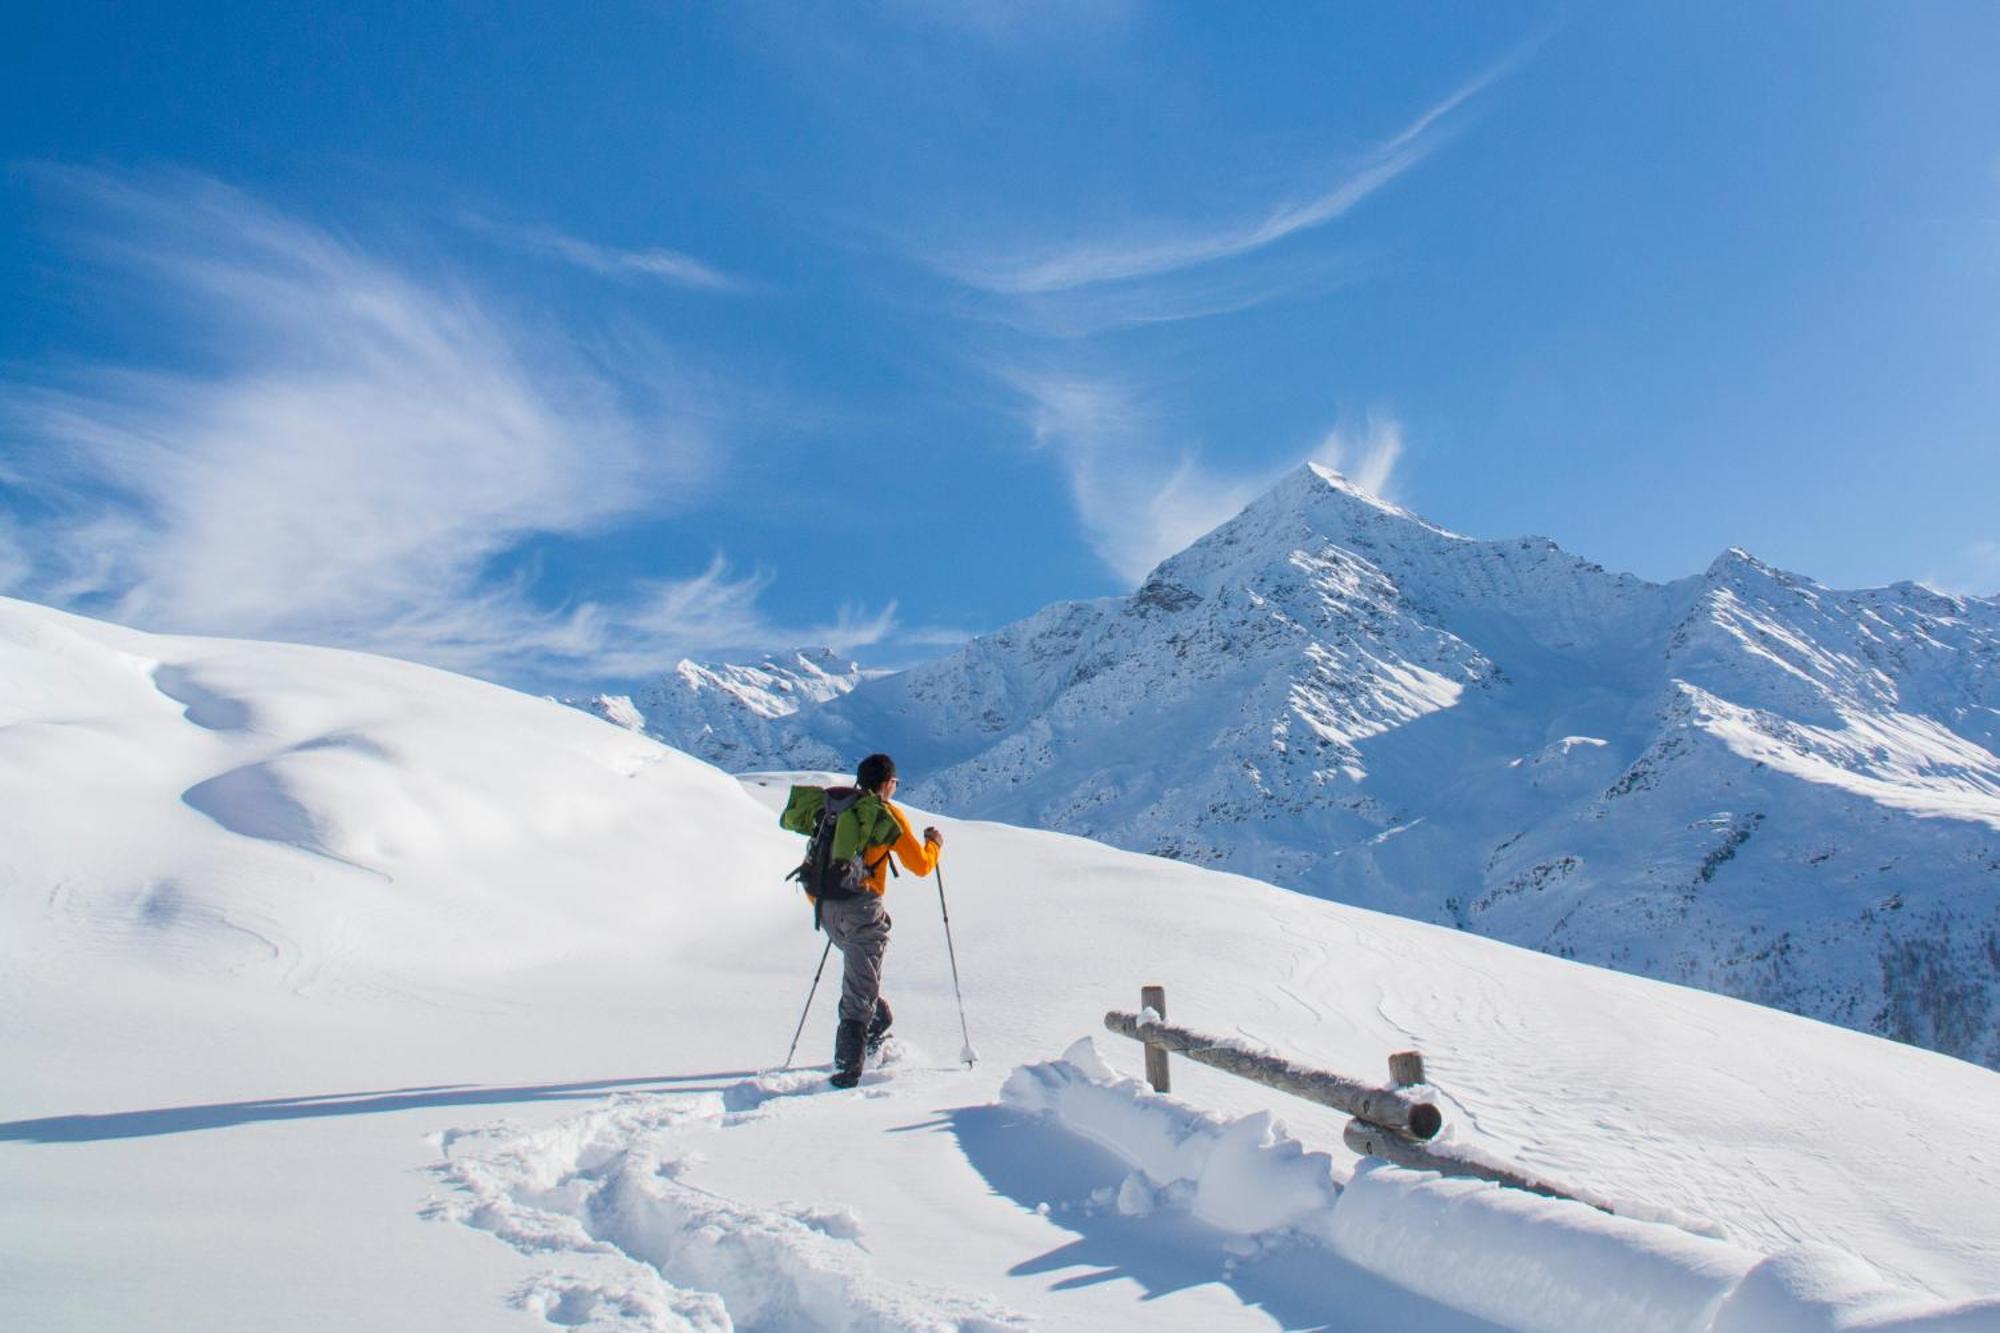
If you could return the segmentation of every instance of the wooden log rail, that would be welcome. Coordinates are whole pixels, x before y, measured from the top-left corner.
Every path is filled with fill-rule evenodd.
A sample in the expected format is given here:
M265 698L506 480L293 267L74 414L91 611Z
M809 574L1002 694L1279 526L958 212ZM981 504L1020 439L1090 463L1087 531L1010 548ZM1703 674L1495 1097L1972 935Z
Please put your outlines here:
M1304 1067L1282 1057L1243 1050L1223 1040L1166 1023L1164 987L1145 986L1140 997L1144 1015L1112 1010L1103 1019L1108 1030L1144 1043L1148 1084L1157 1092L1169 1091L1169 1052L1354 1116L1344 1128L1343 1141L1355 1154L1377 1157L1404 1167L1451 1176L1486 1180L1548 1197L1579 1201L1610 1214L1611 1206L1508 1165L1447 1145L1431 1143L1443 1124L1437 1105L1411 1096L1402 1089L1427 1083L1420 1052L1402 1051L1389 1056L1391 1087L1377 1087L1327 1071Z
M1332 1072L1304 1067L1284 1058L1240 1049L1223 1040L1119 1010L1106 1013L1104 1023L1109 1030L1165 1052L1177 1053L1195 1061L1400 1132L1412 1140L1432 1139L1442 1126L1442 1114L1434 1104L1416 1098L1399 1089L1374 1086Z
M1344 1128L1343 1141L1356 1155L1377 1157L1406 1168L1435 1172L1448 1176L1486 1180L1548 1197L1582 1202L1609 1214L1614 1211L1608 1204L1588 1198L1503 1163L1472 1157L1445 1145L1416 1142L1391 1129L1358 1118L1350 1120Z

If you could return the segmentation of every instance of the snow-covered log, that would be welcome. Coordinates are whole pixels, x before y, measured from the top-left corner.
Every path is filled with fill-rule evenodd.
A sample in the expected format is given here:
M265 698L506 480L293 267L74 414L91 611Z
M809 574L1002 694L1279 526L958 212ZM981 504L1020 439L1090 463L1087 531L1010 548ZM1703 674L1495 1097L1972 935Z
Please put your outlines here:
M1446 1145L1417 1142L1402 1134L1361 1118L1349 1121L1342 1136L1347 1147L1359 1155L1375 1157L1410 1169L1435 1172L1448 1176L1485 1180L1545 1196L1588 1203L1608 1213L1613 1211L1607 1204L1579 1197L1577 1193L1502 1163L1476 1157Z
M1377 1087L1335 1073L1302 1066L1282 1057L1247 1050L1223 1038L1205 1035L1161 1022L1151 1022L1131 1013L1112 1011L1105 1015L1105 1025L1110 1031L1270 1087L1406 1133L1414 1139L1434 1138L1443 1123L1437 1106L1395 1089Z

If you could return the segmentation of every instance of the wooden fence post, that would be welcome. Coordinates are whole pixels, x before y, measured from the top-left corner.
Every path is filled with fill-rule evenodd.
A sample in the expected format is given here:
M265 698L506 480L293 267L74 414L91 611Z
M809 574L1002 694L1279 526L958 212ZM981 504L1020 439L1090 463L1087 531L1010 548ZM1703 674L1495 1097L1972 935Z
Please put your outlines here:
M1170 1079L1167 1048L1149 1042L1144 1044L1146 1079L1151 1088L1157 1093L1167 1093L1170 1089ZM1164 987L1159 985L1141 986L1141 1011L1151 1009L1163 1022L1167 1016Z
M1426 1082L1422 1053L1415 1051L1392 1053L1387 1059L1392 1086L1407 1087L1421 1085Z

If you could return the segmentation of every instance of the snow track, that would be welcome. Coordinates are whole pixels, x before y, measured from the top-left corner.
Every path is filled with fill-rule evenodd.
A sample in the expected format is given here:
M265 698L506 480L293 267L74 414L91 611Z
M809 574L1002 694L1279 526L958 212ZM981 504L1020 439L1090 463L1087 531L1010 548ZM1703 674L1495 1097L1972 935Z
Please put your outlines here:
M1119 1155L1119 1134L1083 1140L1019 1106L977 1105L927 1111L966 1086L961 1072L927 1068L915 1054L891 1073L870 1073L858 1093L831 1093L822 1070L763 1076L697 1092L633 1095L542 1129L449 1131L436 1140L446 1157L432 1172L448 1189L424 1214L493 1233L530 1257L557 1263L518 1286L512 1302L550 1322L608 1330L707 1329L967 1330L1135 1327L1200 1330L1283 1327L1419 1327L1439 1333L1486 1333L1495 1326L1383 1281L1283 1222L1325 1211L1333 1199L1326 1154L1304 1154L1261 1114L1179 1147L1155 1136L1157 1184ZM1174 1178L1173 1162L1212 1162L1215 1188Z
M436 1173L458 1193L432 1207L432 1215L488 1230L529 1254L605 1254L624 1260L606 1280L554 1273L534 1281L516 1300L555 1322L622 1330L739 1329L994 1333L1027 1327L1027 1319L990 1298L880 1277L862 1242L862 1222L846 1208L756 1207L732 1201L691 1182L684 1141L692 1128L735 1127L764 1102L826 1088L824 1072L802 1071L750 1080L722 1092L675 1098L629 1095L571 1121L523 1135L497 1131L442 1138L446 1160Z

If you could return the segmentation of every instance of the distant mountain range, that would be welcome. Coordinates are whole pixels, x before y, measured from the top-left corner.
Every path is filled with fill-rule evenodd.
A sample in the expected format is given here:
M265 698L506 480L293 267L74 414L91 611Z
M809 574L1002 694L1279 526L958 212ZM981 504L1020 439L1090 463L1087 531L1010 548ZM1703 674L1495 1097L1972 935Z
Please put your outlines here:
M1608 571L1537 538L1485 542L1454 534L1309 465L1152 573L1130 597L1057 604L919 668L876 676L821 651L771 659L754 667L683 665L634 697L597 700L598 712L730 768L845 768L875 748L897 755L911 801L949 813L1059 829L1616 968L1724 992L2000 1066L2000 599L1948 596L1914 584L1840 592L1729 550L1701 574L1662 585Z
M850 763L826 748L794 738L790 725L803 711L840 697L874 674L824 648L804 648L789 653L771 654L755 665L679 663L670 674L630 695L596 695L581 705L609 722L655 735L728 770L739 771L765 766L771 754L795 751L812 759L810 767L841 767Z

